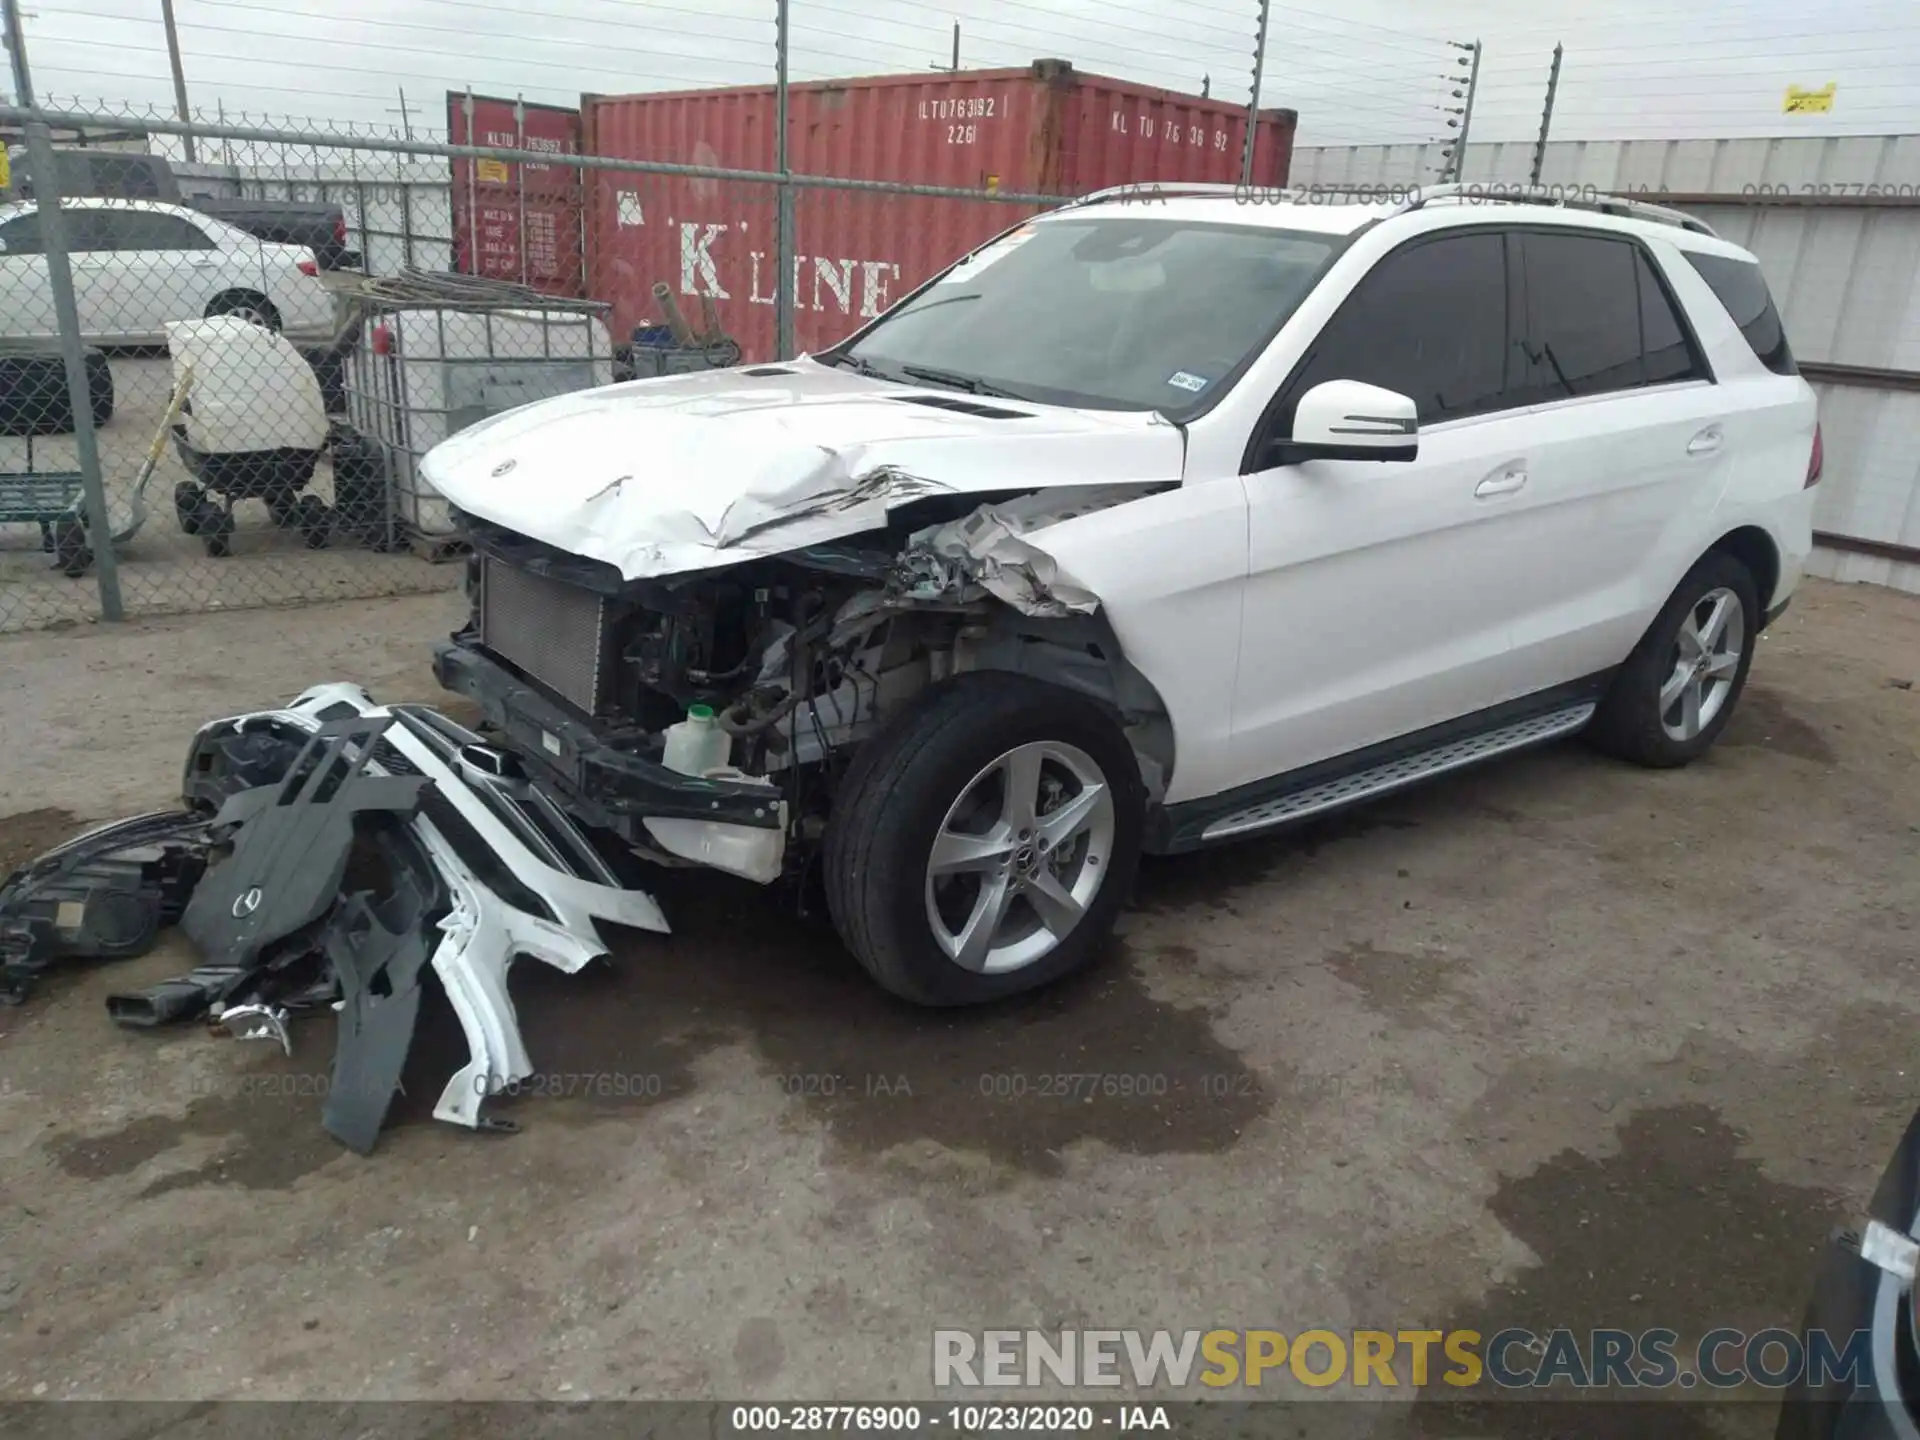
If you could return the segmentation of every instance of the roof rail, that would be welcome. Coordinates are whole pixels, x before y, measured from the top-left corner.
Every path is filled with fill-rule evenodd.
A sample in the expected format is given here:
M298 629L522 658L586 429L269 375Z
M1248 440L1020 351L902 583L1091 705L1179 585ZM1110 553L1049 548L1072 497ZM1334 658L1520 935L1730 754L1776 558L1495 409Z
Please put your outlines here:
M1563 187L1477 183L1452 183L1419 187L1398 208L1395 214L1420 209L1429 201L1450 199L1489 203L1537 204L1653 221L1713 237L1716 233L1703 221L1677 210L1630 197L1567 190Z

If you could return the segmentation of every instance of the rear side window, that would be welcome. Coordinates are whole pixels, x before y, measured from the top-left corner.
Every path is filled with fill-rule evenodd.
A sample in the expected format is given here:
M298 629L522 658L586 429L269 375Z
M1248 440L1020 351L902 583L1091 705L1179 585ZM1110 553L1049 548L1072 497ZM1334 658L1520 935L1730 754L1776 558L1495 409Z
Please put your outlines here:
M96 212L108 241L106 248L134 251L199 249L213 248L213 244L201 230L179 217L151 212L128 210L103 210Z
M66 247L77 253L113 250L115 246L104 211L83 205L63 209Z
M141 199L161 199L156 171L152 161L145 157L103 153L89 157L93 175L93 188L89 193L100 196Z
M1646 369L1645 384L1658 385L1710 377L1666 288L1645 251L1635 247L1643 349Z
M1638 386L1644 379L1634 247L1626 243L1583 235L1527 233L1519 237L1522 250L1521 281L1524 323L1519 342L1522 358L1519 404L1535 404Z
M1521 289L1524 296L1525 325L1521 340L1524 405L1706 378L1684 326L1642 249L1631 241L1578 233L1527 232L1522 238Z
M1770 370L1781 375L1799 374L1780 318L1757 262L1687 251L1686 259L1717 296L1745 337L1757 358Z
M1483 232L1435 239L1393 253L1368 274L1323 329L1286 391L1275 434L1291 434L1292 414L1302 394L1326 380L1354 380L1383 387L1414 399L1422 425L1500 410L1506 406L1507 292L1503 235Z

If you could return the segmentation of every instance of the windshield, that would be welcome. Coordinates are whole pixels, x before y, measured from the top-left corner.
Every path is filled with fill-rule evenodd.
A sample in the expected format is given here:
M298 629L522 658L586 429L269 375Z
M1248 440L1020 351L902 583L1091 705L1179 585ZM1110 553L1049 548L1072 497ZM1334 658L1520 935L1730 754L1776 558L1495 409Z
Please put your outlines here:
M1158 410L1176 418L1208 401L1303 300L1338 238L1276 229L1110 216L1052 219L1025 226L973 255L885 318L841 355L882 377L1039 401L1100 408Z

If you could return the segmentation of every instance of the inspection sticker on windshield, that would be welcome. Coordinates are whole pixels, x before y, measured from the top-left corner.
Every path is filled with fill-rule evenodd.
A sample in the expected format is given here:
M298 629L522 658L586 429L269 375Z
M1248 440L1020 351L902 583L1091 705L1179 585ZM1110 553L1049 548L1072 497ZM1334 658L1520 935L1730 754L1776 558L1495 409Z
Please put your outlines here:
M1033 236L1032 229L1021 229L989 245L954 267L939 283L946 284L961 282L974 278L995 263L1004 258Z
M1166 384L1194 393L1204 390L1210 382L1207 378L1183 371L1177 371L1167 378Z

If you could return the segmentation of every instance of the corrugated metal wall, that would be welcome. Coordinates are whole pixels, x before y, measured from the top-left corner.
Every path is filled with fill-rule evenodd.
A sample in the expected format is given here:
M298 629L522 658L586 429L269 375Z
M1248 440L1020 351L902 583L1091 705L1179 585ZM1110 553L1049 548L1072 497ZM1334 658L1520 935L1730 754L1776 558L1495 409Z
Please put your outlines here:
M1647 188L1738 195L1761 184L1920 184L1920 134L1858 137L1713 140L1555 141L1548 144L1542 172L1543 184L1592 184L1604 189ZM1445 163L1440 143L1372 146L1300 147L1294 152L1293 181L1300 185L1435 183ZM1523 183L1529 178L1534 147L1530 142L1469 143L1461 177L1469 182Z
M1815 527L1831 541L1816 553L1813 570L1836 578L1869 581L1920 592L1920 135L1677 141L1551 142L1544 157L1541 183L1670 197L1725 237L1754 251L1764 266L1798 355L1821 397L1826 460ZM1434 184L1444 162L1437 145L1300 148L1294 156L1295 183L1305 187ZM1533 159L1530 143L1469 144L1463 170L1467 183L1526 183Z

